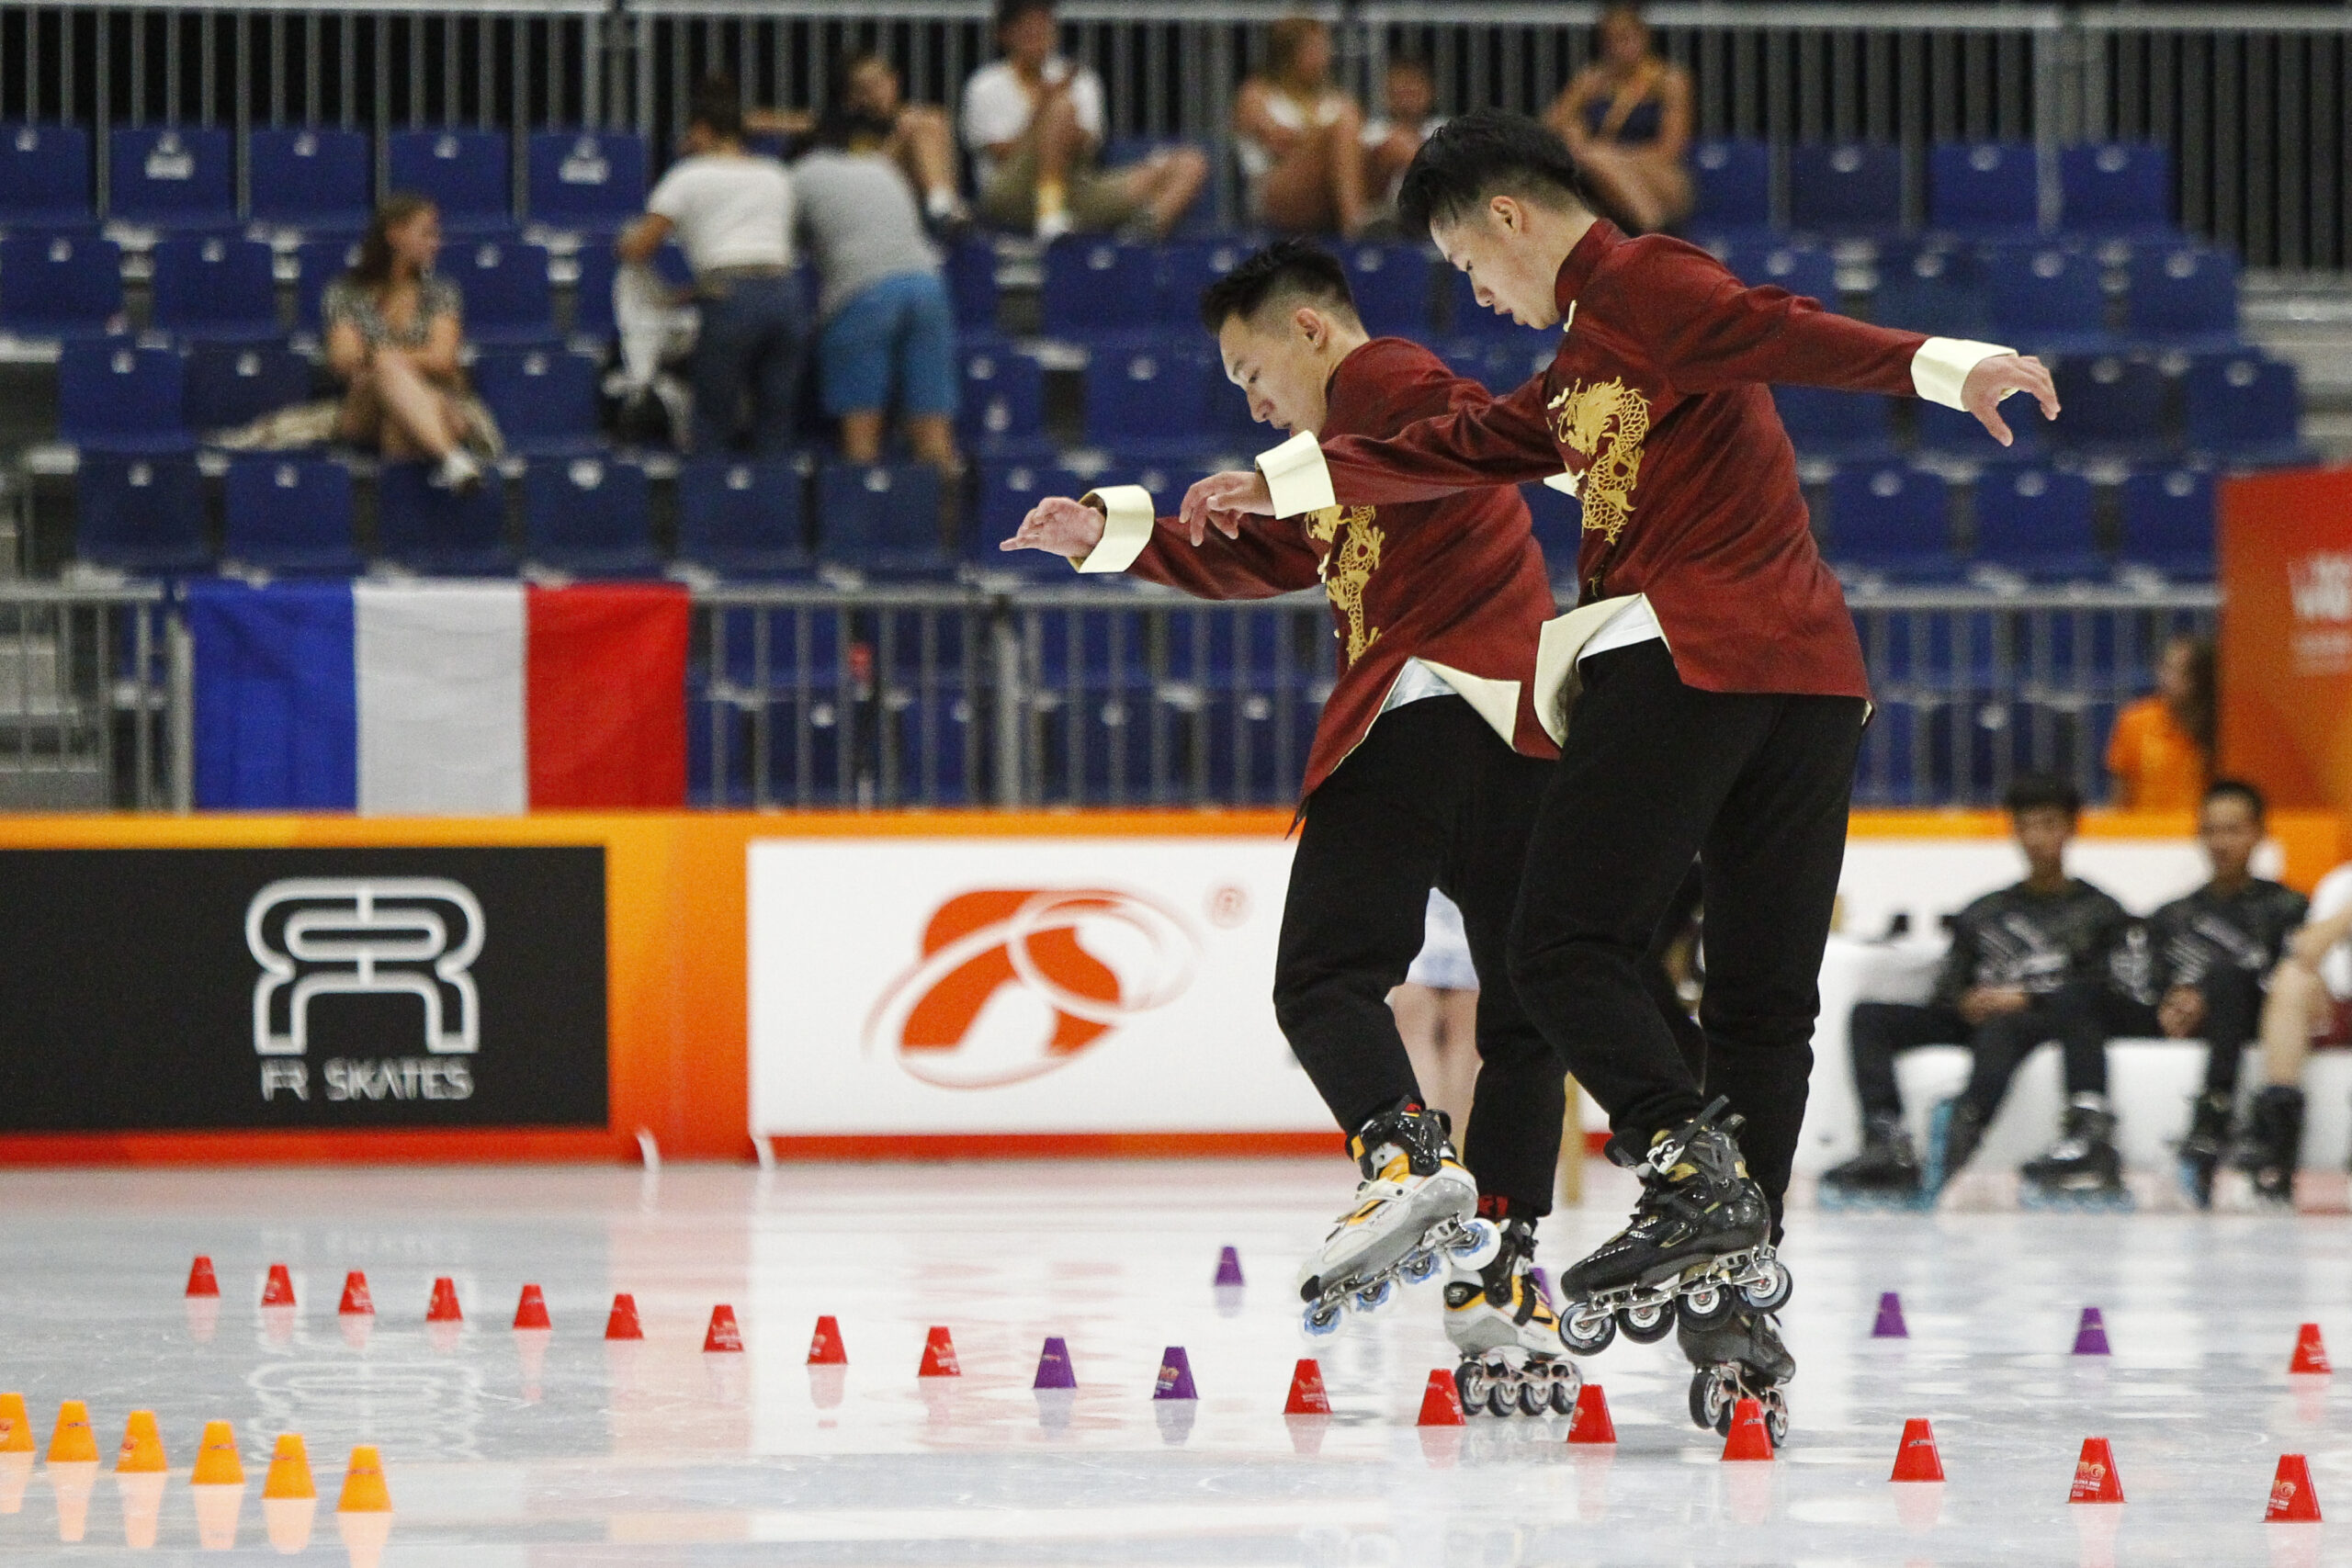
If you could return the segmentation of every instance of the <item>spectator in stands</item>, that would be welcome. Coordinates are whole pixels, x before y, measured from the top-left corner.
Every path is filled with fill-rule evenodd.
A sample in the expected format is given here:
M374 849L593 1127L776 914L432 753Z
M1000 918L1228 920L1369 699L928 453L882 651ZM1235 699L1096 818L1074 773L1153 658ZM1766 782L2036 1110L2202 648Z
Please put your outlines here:
M1826 1190L1851 1194L1919 1192L1923 1170L1904 1128L1894 1066L1899 1052L1928 1043L1968 1043L1974 1058L1967 1088L1943 1112L1939 1165L1946 1181L1966 1164L1994 1116L2017 1069L2041 1042L2055 1039L2063 1044L2069 1135L2113 1145L2106 1097L2105 1033L2098 1021L2098 998L2108 988L2113 955L2130 919L2113 897L2066 873L2064 860L2082 806L2075 786L2058 778L2028 775L2015 781L2007 797L2013 832L2030 869L2024 881L1974 900L1953 921L1951 943L1928 1004L1860 1002L1851 1014L1850 1046L1856 1089L1864 1120L1864 1148L1857 1157L1825 1174Z
M2106 760L2113 782L2115 804L2130 809L2184 810L2195 807L2204 796L2211 773L2215 728L2215 658L2211 640L2183 634L2168 640L2159 660L2156 692L2126 706L2117 716Z
M906 103L899 71L881 53L868 52L838 58L828 71L827 110L844 109L888 128L881 152L897 165L922 198L926 221L941 230L953 230L969 220L958 190L956 145L950 118L941 107ZM810 137L819 126L806 112L756 109L745 112L744 125L751 133L796 139Z
M779 455L790 446L806 330L799 287L792 272L793 197L789 178L779 163L746 152L739 94L732 80L714 75L695 92L680 157L648 197L648 211L622 232L616 249L624 262L647 264L674 231L694 274L702 319L689 373L695 399L693 434L696 448L716 454L733 446L748 415L749 446L758 456Z
M1426 62L1416 56L1399 54L1390 57L1384 75L1384 113L1365 122L1363 133L1365 161L1365 185L1378 220L1393 217L1396 193L1404 173L1424 141L1444 120L1435 113L1435 81Z
M821 286L818 350L826 412L839 420L842 453L855 462L872 463L881 457L886 412L895 405L915 456L952 477L959 467L953 434L956 391L953 315L937 255L926 238L913 196L891 157L893 120L850 99L835 99L818 132L817 145L793 167L800 231L817 265Z
M2245 1122L2231 1151L2230 1164L2251 1176L2256 1195L2268 1204L2292 1205L2294 1175L2300 1164L2306 1097L2301 1086L2305 1064L2314 1043L2352 1039L2352 863L2335 867L2314 887L2305 925L2295 933L2272 976L2260 1022L2265 1085L2248 1107Z
M1480 1061L1476 1037L1480 982L1471 957L1461 911L1442 891L1432 888L1427 905L1424 945L1409 967L1404 983L1391 992L1388 999L1426 1104L1447 1114L1456 1129L1466 1128Z
M321 306L327 365L346 388L337 432L341 439L377 449L389 460L428 458L436 464L435 481L454 489L469 489L482 481L482 468L466 443L491 429L488 415L469 391L461 365L462 302L458 287L433 272L442 241L438 209L420 195L393 194L377 207L354 266L326 288Z
M998 0L997 34L1005 57L978 70L965 85L961 130L975 164L979 211L999 228L1033 231L1043 241L1079 230L1109 231L1138 228L1163 237L1190 208L1208 173L1207 161L1196 148L1168 148L1125 169L1105 170L1097 164L1107 125L1101 78L1057 53L1053 0Z
M1669 229L1692 210L1693 187L1686 159L1690 136L1692 91L1689 73L1658 55L1638 5L1620 3L1604 7L1596 28L1596 61L1572 77L1546 112L1544 119L1566 141L1593 194L1623 227L1636 234Z
M1248 185L1250 217L1279 232L1358 234L1368 218L1362 107L1331 82L1332 43L1328 24L1310 17L1289 17L1275 22L1269 30L1265 70L1244 80L1236 97L1232 125L1237 152Z

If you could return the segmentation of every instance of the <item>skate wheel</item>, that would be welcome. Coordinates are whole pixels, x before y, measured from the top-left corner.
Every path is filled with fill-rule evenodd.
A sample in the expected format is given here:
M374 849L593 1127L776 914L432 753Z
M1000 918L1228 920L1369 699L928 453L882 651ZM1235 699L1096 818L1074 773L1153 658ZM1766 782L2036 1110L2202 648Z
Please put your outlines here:
M1777 1388L1767 1392L1763 1401L1765 1425L1771 1442L1776 1450L1785 1446L1788 1438L1790 1422L1784 1397Z
M1436 1275L1442 1266L1442 1259L1432 1251L1421 1249L1408 1255L1399 1263L1399 1273L1407 1283L1416 1285L1426 1282Z
M1695 1425L1702 1428L1714 1430L1720 1435L1728 1436L1734 1407L1724 1384L1714 1372L1704 1370L1694 1371L1689 1393L1689 1409Z
M1394 1280L1384 1279L1356 1292L1351 1299L1351 1303L1354 1310L1364 1314L1375 1314L1389 1305L1395 1294Z
M1628 1339L1638 1344L1655 1344L1674 1331L1675 1314L1670 1303L1657 1303L1620 1308L1615 1315L1618 1325Z
M1480 1269L1497 1255L1500 1247L1500 1233L1490 1222L1474 1218L1464 1223L1461 1230L1447 1245L1447 1251L1455 1261L1469 1269Z
M1559 1416L1569 1416L1573 1415L1581 1385L1581 1377L1559 1376L1552 1381L1548 1393L1549 1409Z
M1538 1418L1545 1414L1547 1407L1547 1390L1543 1383L1532 1380L1521 1384L1517 1392L1517 1406L1520 1413L1531 1418Z
M1310 1338L1317 1339L1329 1337L1336 1334L1341 1325L1343 1310L1337 1303L1328 1305L1318 1304L1309 1306L1302 1315L1301 1326L1305 1335Z
M1487 1391L1485 1379L1477 1364L1474 1362L1463 1362L1454 1369L1453 1378L1460 1404L1465 1416L1475 1414L1483 1408Z
M1709 1282L1680 1296L1677 1310L1682 1323L1693 1331L1704 1331L1719 1328L1730 1321L1736 1307L1731 1292Z
M1588 1356L1600 1354L1613 1341L1617 1331L1616 1318L1609 1312L1582 1307L1572 1309L1559 1318L1559 1333L1566 1347L1575 1354Z
M1739 1294L1747 1306L1756 1312L1770 1313L1780 1311L1792 1295L1793 1282L1791 1271L1775 1260L1769 1260L1761 1266L1758 1278L1740 1288Z

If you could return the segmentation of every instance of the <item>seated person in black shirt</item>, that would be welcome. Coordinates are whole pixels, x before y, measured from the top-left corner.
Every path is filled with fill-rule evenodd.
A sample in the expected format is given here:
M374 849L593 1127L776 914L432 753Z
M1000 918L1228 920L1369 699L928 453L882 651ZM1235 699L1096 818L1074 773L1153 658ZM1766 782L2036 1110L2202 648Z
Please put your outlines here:
M2113 897L2064 872L2064 851L2077 825L2081 802L2073 784L2053 777L2022 776L2014 783L2005 801L2030 873L2024 881L1973 901L1952 922L1953 940L1928 1004L1860 1002L1851 1013L1850 1049L1866 1142L1862 1154L1824 1175L1829 1192L1908 1194L1921 1190L1922 1167L1904 1129L1894 1063L1903 1050L1931 1043L1967 1043L1974 1057L1969 1083L1942 1119L1940 1167L1947 1180L1973 1156L2017 1068L2045 1040L2062 1042L2068 1109L2060 1142L2025 1171L2041 1185L2119 1187L2120 1170L2106 1095L2105 1032L2098 1020L2113 953L2130 919Z

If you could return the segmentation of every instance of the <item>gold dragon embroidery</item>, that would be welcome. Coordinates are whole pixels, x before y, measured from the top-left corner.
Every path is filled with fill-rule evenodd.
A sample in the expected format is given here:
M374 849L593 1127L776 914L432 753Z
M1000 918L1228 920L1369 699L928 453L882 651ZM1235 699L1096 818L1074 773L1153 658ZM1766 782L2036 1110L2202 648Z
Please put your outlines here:
M1332 547L1323 557L1321 573L1329 598L1348 624L1344 664L1351 667L1380 637L1380 627L1366 626L1363 606L1364 592L1380 565L1385 532L1374 525L1377 510L1372 506L1332 507L1315 512L1308 520L1308 535L1317 542Z
M1650 425L1646 400L1616 378L1590 385L1575 383L1549 402L1559 444L1591 459L1577 490L1583 502L1583 529L1600 533L1612 545L1630 518L1630 495L1637 481L1643 446Z

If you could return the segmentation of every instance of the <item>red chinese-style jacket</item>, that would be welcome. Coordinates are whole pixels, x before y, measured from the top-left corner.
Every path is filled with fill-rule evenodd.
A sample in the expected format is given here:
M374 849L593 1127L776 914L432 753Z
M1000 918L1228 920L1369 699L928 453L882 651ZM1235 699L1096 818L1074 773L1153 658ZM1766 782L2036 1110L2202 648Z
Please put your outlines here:
M1203 546L1193 547L1174 519L1161 519L1127 571L1206 599L1259 599L1318 585L1327 591L1338 644L1338 679L1323 710L1307 763L1303 792L1310 795L1365 737L1408 658L1430 664L1519 751L1541 759L1558 755L1532 705L1539 629L1555 613L1552 590L1524 502L1514 489L1501 486L1382 503L1336 506L1286 520L1249 517L1236 540L1211 530ZM1437 416L1483 412L1493 400L1483 386L1455 376L1428 349L1399 338L1375 338L1338 365L1329 385L1325 437L1385 434Z

